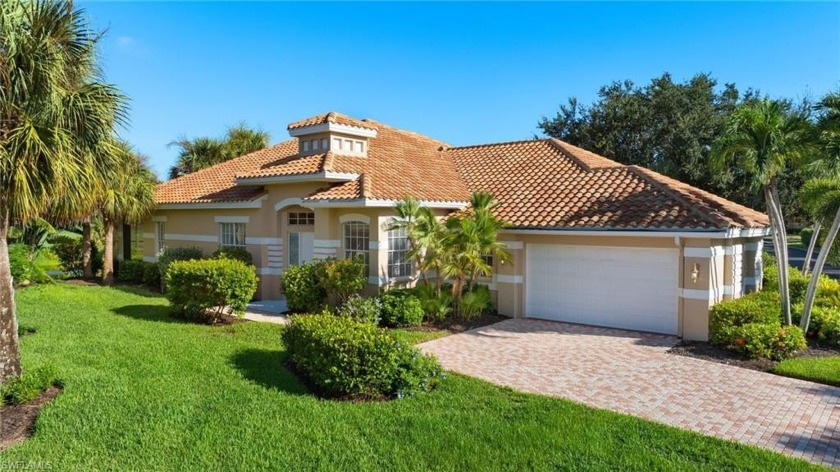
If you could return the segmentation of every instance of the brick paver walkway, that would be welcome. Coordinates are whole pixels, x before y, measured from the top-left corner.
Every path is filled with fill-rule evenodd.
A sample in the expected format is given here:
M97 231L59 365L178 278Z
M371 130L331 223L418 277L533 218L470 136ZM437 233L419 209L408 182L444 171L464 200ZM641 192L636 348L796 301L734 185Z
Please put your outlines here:
M673 337L537 320L508 320L494 325L424 343L420 348L435 355L447 369L525 391L563 397L592 406L630 414L706 434L767 448L824 465L840 468L840 388L833 387L666 353L679 340Z

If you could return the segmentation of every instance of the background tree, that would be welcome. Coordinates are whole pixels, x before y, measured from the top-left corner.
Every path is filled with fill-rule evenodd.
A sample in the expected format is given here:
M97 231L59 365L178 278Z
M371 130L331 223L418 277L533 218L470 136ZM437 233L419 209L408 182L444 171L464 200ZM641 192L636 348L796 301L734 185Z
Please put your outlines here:
M736 171L727 172L718 179L708 164L712 146L725 130L728 117L741 104L759 101L757 92L749 88L742 94L734 84L719 86L716 80L708 74L698 74L684 82L675 82L667 72L644 86L637 86L632 81L615 82L599 89L598 98L590 105L583 105L574 97L561 107L553 118L543 118L537 126L543 133L600 154L622 163L643 166L750 207L760 209L764 208L764 199L751 188L751 175ZM781 202L788 210L788 217L805 222L804 215L798 207L798 191L804 182L796 167L788 166L777 175L777 185ZM804 109L810 105L804 101L794 107L792 102L785 102L787 107Z
M137 224L143 221L151 215L155 208L155 187L157 182L154 173L147 165L144 158L133 151L131 147L125 142L118 142L113 144L113 151L115 155L115 167L114 172L106 174L107 183L101 196L99 208L102 217L104 228L104 249L102 275L102 282L107 285L112 284L114 280L114 243L113 239L115 227L117 223Z
M115 87L102 82L96 60L95 48L101 35L88 26L85 13L68 2L47 0L5 0L0 5L0 132L0 383L20 374L20 361L12 277L9 269L8 232L12 221L24 224L42 215L50 195L83 191L92 178L89 169L98 165L99 147L112 135L114 126L124 118L125 99Z
M753 190L761 190L772 226L772 233L779 272L779 289L782 300L782 314L786 324L792 324L789 294L789 270L786 226L778 190L778 177L788 165L801 160L807 153L811 137L809 123L802 113L790 110L783 102L764 99L759 102L742 104L728 117L726 129L714 144L712 165L720 172L728 169L750 177Z
M169 145L179 148L178 162L170 169L169 178L176 178L267 147L269 143L270 136L266 131L256 128L251 128L243 122L227 129L224 138L200 137L193 139L182 137Z
M815 215L816 224L811 243L815 245L818 235L817 228L820 223L830 226L824 242L820 248L806 293L800 325L803 331L807 332L816 295L820 276L840 229L840 90L826 96L815 106L821 113L817 126L820 150L818 157L811 165L826 177L813 179L804 185L801 195L803 205ZM810 256L804 263L810 264ZM813 250L810 244L808 250Z

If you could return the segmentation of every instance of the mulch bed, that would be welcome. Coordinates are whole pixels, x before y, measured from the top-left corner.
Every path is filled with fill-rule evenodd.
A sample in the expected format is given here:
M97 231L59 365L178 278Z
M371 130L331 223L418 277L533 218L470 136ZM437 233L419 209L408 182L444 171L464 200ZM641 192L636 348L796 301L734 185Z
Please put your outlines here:
M771 372L779 362L768 359L751 359L745 358L736 353L711 344L707 342L683 341L666 352L672 354L685 356L765 372ZM840 350L821 346L814 342L809 342L809 347L805 350L798 353L793 357L799 358L831 356L840 356Z
M61 388L53 386L41 393L41 395L34 400L26 404L20 405L6 405L0 406L0 451L25 440L32 436L35 431L35 423L40 409L54 399L61 392Z
M470 330L486 326L510 319L510 318L502 315L492 314L485 314L473 319L464 319L456 317L448 317L442 321L426 322L419 326L415 327L403 328L408 331L427 331L446 330L454 334L461 333Z

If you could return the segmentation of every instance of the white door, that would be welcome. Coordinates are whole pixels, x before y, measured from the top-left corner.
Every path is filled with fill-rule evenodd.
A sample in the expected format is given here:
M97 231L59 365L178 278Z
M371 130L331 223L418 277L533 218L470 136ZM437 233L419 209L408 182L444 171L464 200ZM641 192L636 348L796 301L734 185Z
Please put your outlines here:
M678 334L678 251L674 249L661 249L527 244L526 249L526 316L530 317L667 334Z
M299 265L312 260L314 251L314 233L310 232L290 232L288 237L289 239L289 265Z

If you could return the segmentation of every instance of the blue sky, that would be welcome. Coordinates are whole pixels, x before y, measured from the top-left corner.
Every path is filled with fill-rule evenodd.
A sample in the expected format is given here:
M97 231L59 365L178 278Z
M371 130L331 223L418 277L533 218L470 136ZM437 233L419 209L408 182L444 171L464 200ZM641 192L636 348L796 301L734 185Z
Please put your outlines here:
M668 70L679 81L699 72L710 72L721 82L735 82L740 88L753 87L775 97L817 97L840 86L840 4L680 3L416 3L117 3L79 2L96 28L108 28L101 50L106 78L123 89L132 99L131 124L122 134L147 156L162 178L177 153L166 144L180 136L221 135L226 127L242 120L270 131L273 143L287 139L286 124L330 109L426 134L455 145L531 138L542 115L551 116L571 95L590 103L601 85L626 78L642 84Z

